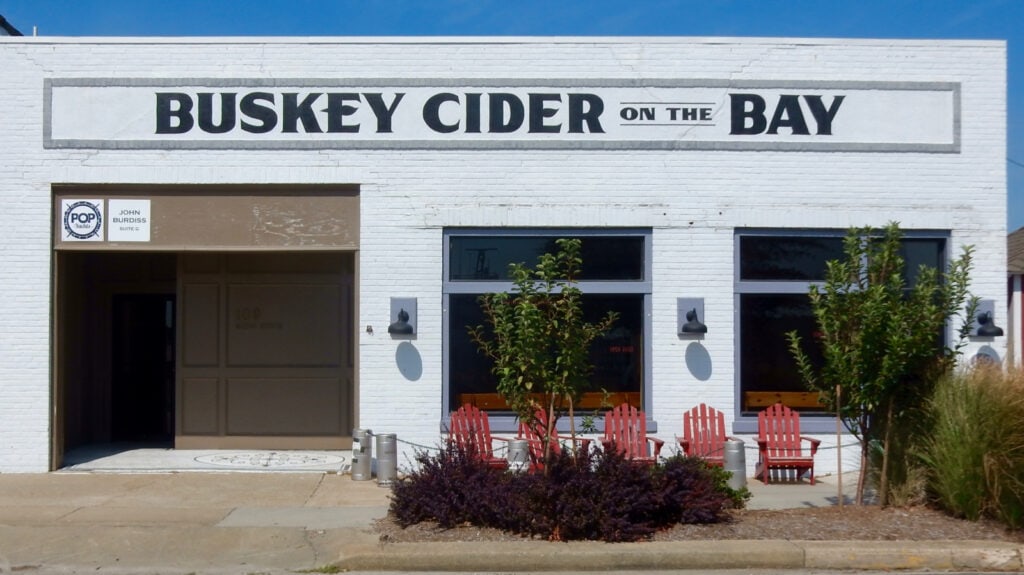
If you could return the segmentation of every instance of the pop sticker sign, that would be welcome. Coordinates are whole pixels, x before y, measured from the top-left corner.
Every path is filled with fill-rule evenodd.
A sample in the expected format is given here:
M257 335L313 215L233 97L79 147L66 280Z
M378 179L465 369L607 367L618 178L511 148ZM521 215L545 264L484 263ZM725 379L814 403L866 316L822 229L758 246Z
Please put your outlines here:
M97 199L81 200L63 199L62 204L62 241L103 241L104 216L103 201Z

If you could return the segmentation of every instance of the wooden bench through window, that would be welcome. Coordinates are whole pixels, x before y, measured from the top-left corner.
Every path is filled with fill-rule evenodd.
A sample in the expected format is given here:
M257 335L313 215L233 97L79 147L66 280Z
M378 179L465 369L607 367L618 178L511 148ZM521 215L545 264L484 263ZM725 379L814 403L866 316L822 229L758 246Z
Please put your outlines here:
M641 392L613 392L606 395L601 392L586 392L574 408L578 410L609 409L613 406L627 403L633 407L640 408ZM508 406L504 399L497 393L465 393L459 395L459 404L470 404L484 410L507 410Z
M744 393L744 410L749 411L760 410L775 404L780 403L791 408L816 409L823 410L824 406L820 401L818 392L788 392L782 391L776 392L749 391Z

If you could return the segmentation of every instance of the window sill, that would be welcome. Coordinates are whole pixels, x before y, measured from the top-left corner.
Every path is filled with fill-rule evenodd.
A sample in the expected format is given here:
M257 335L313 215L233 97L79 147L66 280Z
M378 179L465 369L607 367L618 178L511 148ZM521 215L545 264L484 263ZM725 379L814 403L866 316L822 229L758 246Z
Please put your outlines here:
M827 415L801 415L800 422L800 429L802 434L835 434L836 430L836 417ZM732 432L736 434L758 434L758 422L756 416L742 416L734 421L732 427ZM849 433L843 425L843 427L843 434Z
M495 435L514 435L518 433L518 419L512 415L495 414L489 416L490 431ZM570 425L567 417L563 417L558 420L557 430L560 435L566 435L570 433ZM656 421L649 419L646 422L646 429L649 434L653 435L657 433L658 427ZM596 433L604 433L604 424L602 416L595 419ZM441 423L440 428L441 433L448 433L450 426L450 419L446 417ZM582 417L575 416L576 433L581 435ZM753 426L756 433L756 419Z

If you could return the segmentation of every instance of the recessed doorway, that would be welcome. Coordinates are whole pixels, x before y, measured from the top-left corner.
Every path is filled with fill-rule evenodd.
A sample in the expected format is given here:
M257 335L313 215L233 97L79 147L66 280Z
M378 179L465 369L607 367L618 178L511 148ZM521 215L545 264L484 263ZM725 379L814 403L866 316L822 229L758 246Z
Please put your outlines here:
M174 435L175 345L175 296L171 294L135 294L114 294L112 305L112 375L111 402L112 441L119 442L172 443Z

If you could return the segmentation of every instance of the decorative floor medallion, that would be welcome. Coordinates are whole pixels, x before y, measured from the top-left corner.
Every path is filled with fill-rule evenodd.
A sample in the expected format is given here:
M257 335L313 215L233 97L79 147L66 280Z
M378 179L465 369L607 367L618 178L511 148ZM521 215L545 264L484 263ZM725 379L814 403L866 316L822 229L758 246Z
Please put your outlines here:
M209 454L196 457L195 461L199 463L228 467L257 469L314 467L333 466L340 468L345 462L345 457L326 454L298 452L283 452L273 451L267 452Z

